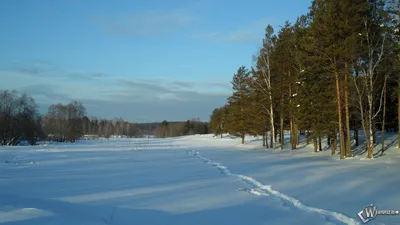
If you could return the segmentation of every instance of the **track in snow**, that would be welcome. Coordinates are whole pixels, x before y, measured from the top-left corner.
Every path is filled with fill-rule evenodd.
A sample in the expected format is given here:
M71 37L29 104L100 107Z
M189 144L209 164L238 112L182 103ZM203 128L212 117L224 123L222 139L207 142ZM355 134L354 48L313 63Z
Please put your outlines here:
M188 150L187 153L201 159L205 163L209 164L216 168L220 173L227 176L234 177L250 185L252 188L245 188L237 190L239 191L245 191L255 195L269 196L271 195L276 197L285 203L289 203L294 207L307 212L314 212L324 216L326 220L331 222L338 221L345 224L352 225L357 225L361 224L358 221L343 214L326 210L305 205L298 200L273 189L270 185L265 185L253 178L248 176L237 174L232 173L227 167L219 163L214 162L210 159L202 156L196 151L192 150Z

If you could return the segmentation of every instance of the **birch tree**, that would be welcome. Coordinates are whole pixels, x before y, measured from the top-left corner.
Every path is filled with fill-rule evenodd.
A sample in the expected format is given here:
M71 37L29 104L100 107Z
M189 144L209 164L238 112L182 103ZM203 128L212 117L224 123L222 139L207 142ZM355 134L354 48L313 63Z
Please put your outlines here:
M271 56L274 49L276 36L275 38L273 27L269 24L266 29L265 37L263 41L263 47L260 52L258 59L257 65L258 73L253 73L253 76L259 76L255 78L259 81L257 84L257 89L261 91L267 97L268 101L268 106L266 107L267 113L269 118L268 119L270 123L271 139L271 147L276 149L275 130L273 102L272 83L271 84L272 76L272 67Z
M384 10L384 4L380 1L371 1L369 12L365 17L363 22L364 28L363 32L359 34L362 38L362 45L364 50L363 55L357 60L357 65L360 70L360 76L354 76L353 78L358 98L358 103L361 117L361 121L365 136L367 151L367 158L373 158L374 138L374 125L376 117L378 116L382 109L383 102L384 88L377 85L377 79L379 75L377 71L382 61L387 49L385 48L387 36L385 31ZM379 97L379 103L376 105L375 101L377 93ZM385 82L387 78L385 74Z

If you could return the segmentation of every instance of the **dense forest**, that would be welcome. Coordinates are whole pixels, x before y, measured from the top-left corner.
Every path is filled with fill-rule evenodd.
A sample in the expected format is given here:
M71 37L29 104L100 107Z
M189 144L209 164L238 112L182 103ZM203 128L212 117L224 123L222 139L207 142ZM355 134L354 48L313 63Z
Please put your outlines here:
M295 23L286 22L277 33L270 24L266 27L261 49L254 59L253 68L239 67L232 80L233 94L227 100L225 105L213 111L210 120L210 126L215 134L230 133L242 138L242 144L247 134L264 136L263 146L272 148L283 147L285 130L290 131L290 144L292 151L298 147L300 133L307 135L307 143L312 142L316 152L321 150L321 139L326 137L334 155L339 149L341 159L353 156L350 140L355 139L359 145L359 130L363 130L368 158L373 158L373 149L377 141L376 130L382 131L380 138L384 139L384 132L397 132L400 141L399 124L400 102L399 1L366 0L313 0L307 15L300 15Z
M0 145L17 145L24 141L34 145L40 140L50 140L60 142L73 142L84 137L87 138L96 138L103 137L108 138L112 136L127 137L138 137L138 138L151 136L162 137L169 137L196 134L203 134L208 133L208 123L202 122L198 119L194 119L183 122L176 122L148 123L136 124L125 121L121 118L117 118L112 120L101 119L87 116L86 109L82 103L77 101L72 101L68 104L55 104L50 106L46 115L40 115L38 111L38 106L32 97L25 93L20 94L15 90L11 91L7 90L0 90Z

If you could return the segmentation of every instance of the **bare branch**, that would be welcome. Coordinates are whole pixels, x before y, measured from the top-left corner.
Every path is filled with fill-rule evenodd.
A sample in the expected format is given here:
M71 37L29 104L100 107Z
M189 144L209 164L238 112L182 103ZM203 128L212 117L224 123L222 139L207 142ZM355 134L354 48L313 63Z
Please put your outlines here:
M380 99L380 103L379 107L377 111L372 118L374 119L379 113L381 110L383 102L384 88L382 88ZM384 82L386 83L388 75L385 75Z

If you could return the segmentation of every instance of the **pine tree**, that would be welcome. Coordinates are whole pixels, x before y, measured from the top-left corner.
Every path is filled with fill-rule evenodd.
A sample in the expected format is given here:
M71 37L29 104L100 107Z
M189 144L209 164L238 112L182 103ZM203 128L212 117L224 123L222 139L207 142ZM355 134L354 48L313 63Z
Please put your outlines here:
M390 59L395 59L393 63L394 67L394 74L392 75L393 81L392 81L394 85L388 85L388 92L393 94L397 96L397 114L398 144L398 148L400 148L400 77L399 73L400 67L400 41L399 43L400 35L400 0L393 0L388 2L387 3L387 8L389 23L387 24L389 29L388 28L388 33L390 33L390 37L394 44L391 49L395 51L393 51L394 56ZM394 87L392 92L391 87ZM391 110L388 111L391 112Z
M292 84L289 95L291 99L290 104L291 116L292 114L291 123L291 136L292 150L296 149L299 140L298 137L298 130L300 127L299 115L301 107L300 100L304 97L300 95L301 84L301 80L302 74L307 66L307 62L305 58L308 54L304 49L305 44L307 40L307 36L309 31L310 16L302 15L296 21L293 27L294 44L293 49L295 51L294 56L294 67L295 73L293 79L291 79Z
M221 135L221 139L224 131L224 126L223 122L224 118L223 112L224 114L224 108L220 107L222 108L217 108L213 110L212 114L210 117L210 127L215 136Z
M233 87L233 94L228 99L229 104L230 108L229 121L229 132L242 138L242 143L244 145L245 135L251 133L251 123L253 120L251 119L252 115L251 108L251 102L249 98L251 91L249 87L249 78L250 74L248 70L243 66L238 69L236 74L234 74L232 83Z
M273 93L279 93L279 98L277 95L278 100L280 103L278 108L280 116L280 124L281 150L283 147L283 132L285 128L290 127L290 142L292 150L296 148L297 142L297 119L296 115L298 98L296 98L298 89L298 79L301 69L301 64L298 63L297 58L296 40L295 27L288 22L286 22L284 27L279 32L276 42L276 46L272 58L273 60L274 70L273 74L279 74L279 76L274 76L274 89Z
M351 156L350 140L348 100L349 91L348 88L348 78L351 68L350 66L355 58L355 52L356 47L354 43L357 43L357 36L360 30L362 24L362 19L365 14L365 8L366 2L362 0L345 0L341 1L329 0L314 0L312 5L310 14L312 20L310 24L310 31L311 35L310 39L312 48L314 48L314 55L313 59L320 64L324 71L335 79L339 131L341 159Z

